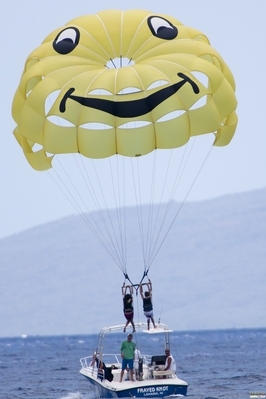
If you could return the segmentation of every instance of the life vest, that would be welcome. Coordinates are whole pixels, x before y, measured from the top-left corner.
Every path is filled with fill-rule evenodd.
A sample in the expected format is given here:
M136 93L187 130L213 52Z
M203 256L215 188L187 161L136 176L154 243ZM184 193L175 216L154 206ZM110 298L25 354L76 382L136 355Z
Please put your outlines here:
M152 301L151 302L151 297L144 297L143 300L143 309L145 312L149 312L149 311L153 310Z
M123 301L124 307L124 311L125 313L129 313L133 311L133 302L132 297L128 294L126 294Z

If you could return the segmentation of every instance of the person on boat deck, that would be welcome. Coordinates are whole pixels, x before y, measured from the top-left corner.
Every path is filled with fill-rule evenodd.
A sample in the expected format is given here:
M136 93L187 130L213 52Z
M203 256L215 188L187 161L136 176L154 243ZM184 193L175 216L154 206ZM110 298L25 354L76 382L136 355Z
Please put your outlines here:
M143 300L143 307L144 315L146 316L147 320L147 328L149 331L150 327L150 322L151 320L155 329L156 327L154 320L153 310L152 297L152 284L149 278L149 282L144 284L141 284L139 285L140 289L140 293ZM147 284L148 290L149 291L145 291L144 295L143 292L143 286Z
M98 365L97 378L101 381L103 381L104 377L104 374L103 363L100 361Z
M94 352L92 356L92 359L89 365L90 366L96 367L97 369L98 365L98 360L96 352Z
M135 332L135 327L133 319L134 317L133 298L133 287L131 286L126 286L124 282L122 289L123 301L123 307L124 315L127 321L126 323L123 331L126 332L126 330L127 326L131 323L133 328L133 332Z
M136 348L136 344L132 341L133 335L128 333L127 340L123 341L121 345L122 368L121 371L120 378L120 382L122 382L124 374L125 369L128 367L131 381L134 381L133 374L133 369L134 353Z
M134 370L136 378L137 379L139 379L139 360L143 358L142 357L140 350L136 348L134 352Z
M100 362L99 365L97 378L103 381L104 378L108 380L110 382L112 382L114 377L112 373L112 367L106 367L105 363L104 362Z
M142 359L142 356L140 350L136 348L134 352L134 369L138 369L139 361L139 359Z
M164 370L164 371L169 370L173 371L175 374L176 370L176 363L174 357L171 355L170 350L171 349L167 349L169 348L165 349L166 359Z

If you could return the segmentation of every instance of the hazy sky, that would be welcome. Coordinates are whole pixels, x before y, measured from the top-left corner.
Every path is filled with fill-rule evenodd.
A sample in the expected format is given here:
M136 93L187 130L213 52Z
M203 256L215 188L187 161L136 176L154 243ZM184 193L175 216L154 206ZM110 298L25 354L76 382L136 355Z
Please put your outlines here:
M252 190L265 187L266 173L266 133L264 121L266 111L264 97L266 90L266 84L264 71L266 63L266 37L264 29L266 10L266 0L225 0L221 2L210 0L167 0L161 1L153 0L117 1L98 0L97 2L79 0L75 2L68 0L57 2L48 0L40 6L33 0L18 1L10 0L6 3L2 18L1 63L1 89L2 93L1 110L2 131L0 143L1 182L0 237L10 235L31 227L75 213L75 211L58 190L48 173L40 173L33 170L28 164L12 133L15 125L11 115L12 100L19 81L26 58L30 52L40 45L47 34L77 16L94 13L104 9L125 9L140 8L171 15L180 20L183 24L203 31L208 37L213 47L221 54L233 73L236 81L238 105L237 111L239 122L236 134L228 147L214 150L197 183L190 194L188 200L194 201L211 198L232 193Z

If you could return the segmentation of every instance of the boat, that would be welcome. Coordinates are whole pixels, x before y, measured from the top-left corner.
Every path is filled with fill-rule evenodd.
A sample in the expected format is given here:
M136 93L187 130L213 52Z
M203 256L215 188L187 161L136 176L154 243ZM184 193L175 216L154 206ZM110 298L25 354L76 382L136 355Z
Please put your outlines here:
M138 342L137 348L142 348L141 337L145 334L162 336L164 339L158 340L158 349L154 353L142 354L134 368L134 381L131 380L125 371L123 381L120 383L121 365L121 353L105 353L106 337L108 334L122 332L125 325L120 325L103 328L99 333L96 351L90 356L84 357L80 359L81 366L80 373L89 380L95 391L96 397L103 398L121 398L130 397L141 398L146 397L153 398L173 396L186 396L187 392L188 384L177 376L176 373L170 370L164 371L164 366L166 359L163 349L170 348L169 334L172 332L165 324L160 323L154 328L147 329L147 323L135 323L135 327L137 332L134 338L134 342ZM97 365L102 365L99 369ZM117 347L117 339L115 344ZM125 334L123 339L125 340Z

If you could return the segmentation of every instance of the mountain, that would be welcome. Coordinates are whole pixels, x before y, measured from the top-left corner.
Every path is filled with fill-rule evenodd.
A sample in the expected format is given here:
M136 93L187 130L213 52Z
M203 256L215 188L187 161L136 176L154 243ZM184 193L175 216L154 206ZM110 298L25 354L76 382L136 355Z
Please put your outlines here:
M266 255L266 189L225 196L206 201L188 202L184 205L179 215L148 274L153 283L153 296L155 319L159 318L175 330L187 330L266 327L265 298ZM124 276L111 258L79 216L70 216L53 222L38 226L0 240L0 290L1 294L0 311L0 337L10 336L31 335L85 334L96 333L104 326L124 323L122 308L121 286L124 281ZM136 218L136 209L130 209L129 269L133 271L135 282L139 282L143 274L142 261L135 248L138 225ZM141 298L134 299L136 321L144 321ZM110 212L115 218L115 211Z

